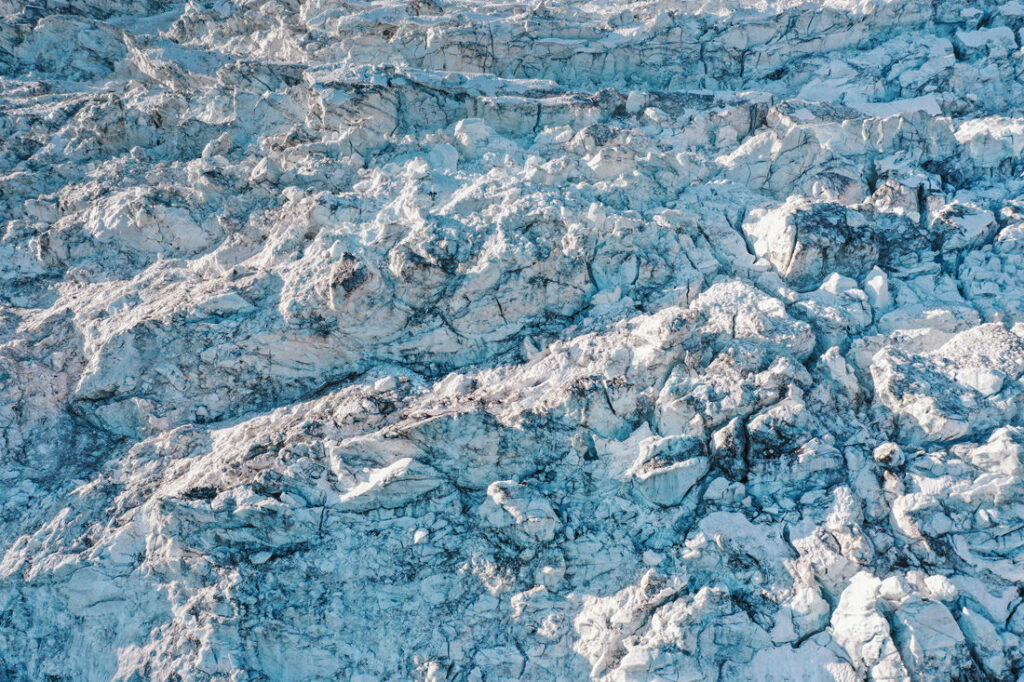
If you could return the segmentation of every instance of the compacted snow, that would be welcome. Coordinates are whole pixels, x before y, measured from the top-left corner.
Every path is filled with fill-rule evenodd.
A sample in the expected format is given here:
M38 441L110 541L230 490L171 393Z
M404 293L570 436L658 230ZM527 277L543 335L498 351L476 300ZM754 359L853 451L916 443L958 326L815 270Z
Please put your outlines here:
M0 0L0 679L19 681L536 680L1017 680L1024 670L1024 114L1024 3L939 0L497 2L441 0Z

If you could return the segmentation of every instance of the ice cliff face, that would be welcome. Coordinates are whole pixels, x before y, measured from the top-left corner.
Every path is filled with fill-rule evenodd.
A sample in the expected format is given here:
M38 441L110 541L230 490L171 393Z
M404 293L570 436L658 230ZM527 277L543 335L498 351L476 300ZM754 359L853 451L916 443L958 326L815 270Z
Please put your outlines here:
M1024 671L1024 158L1024 3L888 0L540 3L296 0L0 0L0 678L7 680L769 680L1016 680Z

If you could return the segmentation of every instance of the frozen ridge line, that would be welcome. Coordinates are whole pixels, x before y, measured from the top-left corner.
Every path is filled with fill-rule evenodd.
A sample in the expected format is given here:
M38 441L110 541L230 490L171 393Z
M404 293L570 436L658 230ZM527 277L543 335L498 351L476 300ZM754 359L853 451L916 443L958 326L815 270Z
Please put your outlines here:
M540 2L293 0L0 0L0 680L35 681L580 680L1020 680L1024 671L1024 158L1024 3L1011 2Z

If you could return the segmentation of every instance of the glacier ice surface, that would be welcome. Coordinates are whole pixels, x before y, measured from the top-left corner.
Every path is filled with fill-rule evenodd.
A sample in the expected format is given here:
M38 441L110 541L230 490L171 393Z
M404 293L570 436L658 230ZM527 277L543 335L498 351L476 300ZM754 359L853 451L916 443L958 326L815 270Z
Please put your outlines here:
M713 0L504 3L475 0L0 0L0 679L18 681L525 680L1015 680L1024 674L1024 76L1024 5L1018 0Z

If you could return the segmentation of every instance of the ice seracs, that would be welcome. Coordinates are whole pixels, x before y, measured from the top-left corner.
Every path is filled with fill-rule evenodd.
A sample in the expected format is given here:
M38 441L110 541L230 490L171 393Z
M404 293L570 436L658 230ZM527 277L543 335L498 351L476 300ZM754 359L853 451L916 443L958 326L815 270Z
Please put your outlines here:
M137 2L0 3L0 678L7 680L615 680L1017 680L1024 672L1022 457L1024 453L1024 132L1021 2L851 2L513 3L151 0Z

